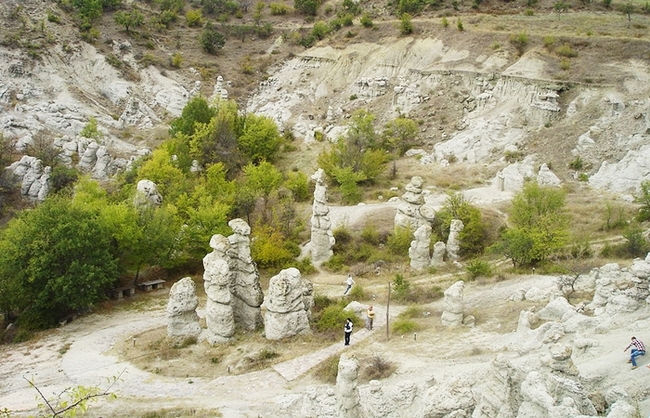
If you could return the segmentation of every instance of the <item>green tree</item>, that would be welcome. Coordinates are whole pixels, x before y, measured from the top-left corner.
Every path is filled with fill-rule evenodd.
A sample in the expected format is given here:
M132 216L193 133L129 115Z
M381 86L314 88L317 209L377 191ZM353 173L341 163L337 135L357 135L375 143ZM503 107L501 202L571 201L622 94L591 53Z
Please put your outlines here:
M382 148L392 152L396 152L400 156L406 151L414 145L419 132L418 124L414 120L401 116L388 122L387 122L381 135L382 144Z
M173 201L182 193L187 191L190 186L186 177L182 170L175 166L171 156L167 150L163 148L159 148L153 152L152 157L143 164L138 171L138 180L146 179L153 181L157 185L159 192L166 200Z
M464 256L474 256L479 255L483 252L487 242L487 226L482 219L480 209L473 205L460 193L449 194L441 209L436 215L433 227L436 240L446 242L449 235L451 223L453 219L458 219L462 221L464 226L459 235L460 245L460 253Z
M84 21L92 21L102 16L103 10L102 0L71 0L72 5L78 12L80 18Z
M260 116L253 114L248 114L245 118L243 131L237 141L241 151L256 164L264 160L269 161L273 161L280 148L282 142L282 138L274 121L266 116Z
M295 9L301 13L305 15L311 16L315 16L321 4L321 0L295 0L294 5Z
M563 248L568 240L568 217L565 212L564 191L560 189L540 186L534 182L529 182L524 185L524 189L514 197L509 215L510 227L505 230L496 248L513 261L514 266L527 265L534 265L545 260L550 256Z
M266 220L267 216L269 198L271 194L278 189L282 182L282 175L271 163L263 162L258 165L249 164L242 169L245 180L245 186L254 192L263 199L264 208L263 211L263 216Z
M389 159L386 151L382 149L379 135L375 131L375 116L371 113L364 110L358 110L352 115L347 134L338 140L329 151L321 153L318 158L319 166L323 168L327 175L341 185L345 181L350 193L353 195L354 190L349 182L354 179L355 184L366 181L372 182L380 174L384 171Z
M196 125L197 129L189 139L190 155L204 166L219 162L223 163L228 173L232 178L238 172L244 164L244 159L240 151L238 141L245 125L245 118L239 114L235 101L221 101L217 103L215 116L211 119L209 124L203 125Z
M117 261L113 254L110 233L102 223L96 210L79 205L74 205L72 201L54 197L49 199L34 209L21 212L18 217L13 219L0 234L0 311L19 313L19 324L27 328L46 328L56 325L59 320L72 312L89 307L105 298L106 291L114 285L118 276Z
M138 27L144 24L144 16L141 12L137 10L131 11L119 11L115 13L114 18L116 23L122 26L124 26L127 33L130 33L130 28Z
M194 134L197 124L208 124L215 115L216 111L214 108L210 107L206 99L200 96L198 96L188 101L188 102L184 107L180 117L173 120L170 125L169 134L174 136L180 133L190 136Z
M203 31L200 36L200 42L204 50L205 51L210 54L215 54L222 49L225 44L226 40L224 36L219 32L217 30L212 23L207 23Z
M301 172L297 171L287 173L286 178L284 182L284 186L292 192L293 197L295 201L300 202L307 201L310 197L309 184L309 180L305 174Z

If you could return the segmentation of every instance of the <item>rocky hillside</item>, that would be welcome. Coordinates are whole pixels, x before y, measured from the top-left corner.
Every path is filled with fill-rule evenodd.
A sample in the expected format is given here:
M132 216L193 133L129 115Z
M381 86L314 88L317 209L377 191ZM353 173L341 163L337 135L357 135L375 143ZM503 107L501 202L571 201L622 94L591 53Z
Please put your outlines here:
M275 27L269 39L245 35L239 40L230 35L222 52L214 57L202 52L196 40L201 31L178 22L168 32L127 32L117 25L109 12L96 24L100 34L91 44L81 39L74 17L54 1L2 1L0 15L7 30L0 46L0 125L4 136L16 142L17 157L28 152L28 145L46 138L62 149L69 163L100 178L110 177L165 138L169 120L178 115L189 98L199 94L211 97L231 97L246 105L246 110L272 116L283 129L290 129L301 140L295 161L307 161L298 168L314 172L315 131L334 141L345 128L346 120L354 109L367 108L383 121L404 113L421 125L421 144L408 155L418 155L424 172L432 165L445 166L459 162L503 167L515 162L522 177L535 173L544 162L564 181L587 180L593 187L630 196L642 181L650 179L650 60L649 15L634 12L629 22L619 11L577 4L561 15L549 4L524 14L525 5L481 4L482 11L462 4L458 12L448 7L425 11L413 21L414 33L403 37L385 4L369 3L375 20L372 28L358 25L334 33L307 50L295 44L291 37L311 28L298 14L282 17L264 14ZM94 139L79 135L94 117L100 134ZM128 7L140 6L150 16L156 13L155 3L126 2ZM23 161L19 172L37 171L44 169L30 159ZM182 53L182 64L170 65L172 55ZM242 17L242 25L251 20L251 11ZM341 6L336 3L326 4L332 11ZM40 192L23 187L35 198ZM316 18L329 19L325 11ZM242 71L246 62L253 70Z

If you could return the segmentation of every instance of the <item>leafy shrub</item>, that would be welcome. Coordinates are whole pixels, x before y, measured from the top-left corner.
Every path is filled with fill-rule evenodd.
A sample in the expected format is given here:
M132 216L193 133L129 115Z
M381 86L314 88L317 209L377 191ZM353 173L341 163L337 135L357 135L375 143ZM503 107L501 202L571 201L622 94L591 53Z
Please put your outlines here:
M379 245L381 241L381 236L375 225L371 224L366 224L363 228L361 232L361 237L363 241L369 244L374 245Z
M283 235L268 225L259 226L255 229L254 238L251 244L251 255L255 261L261 268L282 267L293 261L294 255L287 247L287 241Z
M509 41L515 48L518 51L519 55L523 55L524 52L529 43L529 36L525 33L521 33L517 34L513 34L509 37Z
M559 55L568 58L575 57L578 55L576 51L572 48L570 44L566 43L565 43L555 49L555 52Z
M422 308L416 305L409 305L407 308L398 315L398 318L403 319L409 319L422 317L423 312Z
M466 268L470 280L473 280L479 277L490 277L493 273L492 267L487 261L481 260L472 260L467 264Z
M443 16L441 19L441 25L444 27L442 28L447 28L449 26L449 22L447 18Z
M200 42L204 50L205 51L210 54L215 54L218 50L222 49L225 44L225 37L220 33L216 29L212 24L208 23L203 31L200 36Z
M299 11L299 12L308 16L316 16L318 9L321 4L321 0L295 0L294 5L295 9Z
M588 175L585 173L580 173L578 177L578 180L581 182L587 182L589 179Z
M391 329L393 333L400 335L411 333L419 330L419 325L415 321L406 319L396 319L391 325Z
M411 285L409 281L404 278L402 274L396 274L392 283L392 288L394 292L395 298L399 300L405 300L410 292L410 287Z
M188 27L198 27L202 25L203 21L203 15L201 9L196 9L198 10L190 10L186 13L185 17L186 19L186 23Z
M347 296L352 300L364 300L368 299L368 295L364 289L360 284L356 283L348 293Z
M326 22L322 21L317 21L314 25L311 31L311 35L317 39L320 40L324 39L331 31L330 27Z
M172 55L170 65L175 68L180 68L182 64L183 60L183 57L181 53L177 52Z
M350 95L349 100L352 101L356 100L359 97L355 94L351 94L353 95Z
M400 25L399 23L400 32L401 34L406 35L414 33L413 32L412 16L408 13L403 13L400 19Z
M410 247L411 242L413 239L413 232L409 228L405 228L398 227L394 231L388 238L386 243L388 247L394 254L401 255L408 255L408 251Z
M341 305L332 305L325 308L315 324L315 328L320 332L330 333L342 331L347 318L351 318L355 326L360 325L360 320L353 312L345 310Z
M574 170L581 170L583 169L585 165L584 161L580 156L576 156L569 164L569 168L573 169Z
M571 63L569 59L563 58L560 63L560 68L564 71L568 71L571 67Z
M284 4L278 3L270 3L269 6L271 13L271 15L285 15L289 14L293 12L292 8Z
M650 220L650 181L643 181L640 186L640 194L635 196L635 202L640 204L641 206L636 217L639 222Z
M554 36L544 36L543 39L543 43L545 48L549 50L551 50L554 46L557 40L556 39Z
M368 28L372 28L374 25L372 19L368 13L364 13L360 19L360 23L363 27Z
M98 128L97 122L96 118L91 116L88 122L79 134L83 137L91 139L97 139L102 137L102 135Z

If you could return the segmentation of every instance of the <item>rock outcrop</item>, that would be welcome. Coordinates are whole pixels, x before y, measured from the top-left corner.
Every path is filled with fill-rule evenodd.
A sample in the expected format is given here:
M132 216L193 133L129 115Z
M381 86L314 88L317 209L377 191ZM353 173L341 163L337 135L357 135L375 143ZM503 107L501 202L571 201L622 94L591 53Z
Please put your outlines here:
M264 303L267 310L265 316L265 335L267 339L276 340L310 332L309 321L309 311L313 305L313 287L302 278L299 271L295 268L290 268L281 271L278 275L271 278L269 283L268 294Z
M360 398L358 387L358 375L360 366L358 360L352 356L342 355L339 360L338 371L336 382L336 393L337 403L341 418L359 418L361 413Z
M207 330L205 338L211 344L226 342L234 335L235 325L231 294L232 278L229 265L229 257L230 243L226 237L216 234L210 239L210 247L214 250L203 258L204 272L204 287L207 297L205 313Z
M420 212L420 209L424 203L424 198L422 194L423 179L419 176L414 176L406 186L406 190L402 197L397 209L394 222L396 228L405 228L413 231L417 230L420 226L428 223Z
M432 228L428 225L421 225L414 233L414 239L411 243L409 250L410 268L417 272L421 272L427 269L431 263L429 246L430 246Z
M157 207L161 205L163 199L161 195L159 194L157 186L154 182L145 179L139 181L136 188L136 193L134 197L134 205L139 208L150 206L151 207Z
M303 250L303 257L307 256L311 258L313 264L318 265L327 260L333 255L333 247L335 243L335 239L332 232L329 214L330 209L327 204L327 188L325 182L325 173L323 169L318 169L311 177L315 182L314 199L312 207L311 226L311 238Z
M260 308L263 302L264 298L259 279L259 273L256 265L252 258L250 250L250 226L243 220L238 218L231 220L228 224L234 233L228 237L230 247L227 253L229 258L228 262L231 274L231 291L233 296L232 303L233 311L236 324L247 330L254 330L260 328L263 324Z
M433 252L431 256L430 265L433 267L439 267L445 265L444 257L446 253L446 243L439 241L434 244L433 248Z
M454 327L462 325L464 312L464 303L463 299L464 285L464 281L458 281L448 288L444 293L444 310L441 317L441 323L447 327Z
M185 277L174 284L170 290L170 295L166 310L168 322L167 333L169 337L198 337L201 332L201 328L199 324L199 318L196 309L198 307L199 301L196 291L196 287L193 281L190 277Z
M460 233L464 228L463 221L456 219L452 219L450 226L450 230L446 246L447 256L450 261L456 261L460 258L459 254L460 248Z

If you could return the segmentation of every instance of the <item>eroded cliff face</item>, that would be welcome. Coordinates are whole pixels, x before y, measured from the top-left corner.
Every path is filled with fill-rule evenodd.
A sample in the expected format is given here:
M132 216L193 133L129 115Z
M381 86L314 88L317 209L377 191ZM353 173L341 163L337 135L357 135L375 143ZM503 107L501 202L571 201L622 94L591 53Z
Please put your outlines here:
M350 41L342 46L320 46L306 50L274 68L247 101L246 111L268 115L307 144L314 142L314 132L322 132L333 142L344 132L348 117L358 108L365 108L376 114L380 123L404 114L420 122L422 146L418 153L423 164L449 164L459 160L477 164L495 163L506 166L505 154L531 157L536 170L546 161L563 180L581 174L567 169L568 163L579 156L584 162L591 186L629 195L637 190L641 181L650 179L650 98L650 64L642 59L599 56L600 48L585 48L575 60L589 61L588 71L576 81L558 68L558 60L542 48L530 47L520 58L511 47L491 47L491 40L476 34L459 38L383 38L375 43ZM80 40L74 28L59 27L37 59L29 56L28 51L0 45L0 128L4 136L15 140L20 153L42 133L63 150L65 160L98 178L107 178L128 166L130 160L149 153L153 138L163 138L170 119L178 115L191 96L213 92L212 97L227 95L227 82L205 79L190 65L177 71L164 71L136 60L137 52L123 35L110 40L110 55ZM20 3L31 17L34 27L47 16L47 3L29 1ZM96 118L101 138L83 138L79 134L91 118ZM9 1L0 7L5 19L16 5ZM110 65L118 59L121 69ZM283 43L279 37L273 45Z
M451 160L482 164L503 160L504 153L532 155L538 165L552 160L563 167L578 156L591 168L590 185L624 194L635 192L641 181L650 179L650 147L645 145L650 135L649 65L643 61L599 62L592 70L595 75L609 71L606 84L568 82L556 78L557 71L539 51L531 50L518 59L503 51L460 49L433 38L423 39L401 38L379 44L360 43L337 49L328 46L313 48L286 62L269 77L250 98L247 110L271 116L281 127L291 127L295 135L309 143L320 130L332 142L345 131L346 120L355 109L366 108L385 121L403 114L420 121L426 145L420 155L423 164L448 164ZM564 172L565 176L578 176L577 172Z

